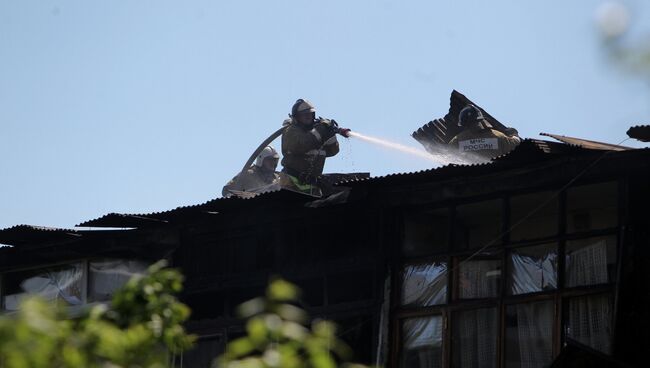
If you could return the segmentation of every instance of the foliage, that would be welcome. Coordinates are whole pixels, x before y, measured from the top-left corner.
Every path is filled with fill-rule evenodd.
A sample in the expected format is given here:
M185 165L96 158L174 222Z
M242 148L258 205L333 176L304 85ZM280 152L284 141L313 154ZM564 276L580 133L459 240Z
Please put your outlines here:
M223 368L333 368L339 367L352 368L363 368L363 365L347 363L352 354L351 349L343 342L336 337L336 327L331 321L315 321L310 328L306 327L307 313L293 304L299 296L299 288L282 279L273 279L266 290L266 297L257 298L242 304L239 308L240 315L247 319L246 328L247 336L233 341L229 343L224 354L218 361L218 367Z
M25 300L16 314L0 316L0 368L49 367L67 367L71 368L92 367L114 368L125 367L157 368L166 366L169 356L168 352L180 352L190 347L194 338L186 334L181 324L189 317L189 308L177 300L173 294L178 293L182 286L182 277L178 271L164 268L165 263L161 261L150 267L146 275L132 278L123 288L114 295L111 305L96 305L86 310L80 317L70 318L68 309L47 303L35 297Z

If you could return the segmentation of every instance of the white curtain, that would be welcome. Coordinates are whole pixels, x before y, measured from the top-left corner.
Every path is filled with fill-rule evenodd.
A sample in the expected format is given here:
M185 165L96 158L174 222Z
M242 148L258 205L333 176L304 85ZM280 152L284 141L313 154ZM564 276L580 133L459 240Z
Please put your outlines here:
M608 282L607 263L607 245L605 240L601 239L588 246L580 248L569 253L566 258L567 280L567 286L571 286L590 285L604 283Z
M571 299L569 303L569 319L567 329L567 337L571 338L581 343L604 353L610 353L611 349L612 307L611 298L607 295L597 295L595 296L581 297Z
M513 295L542 291L557 288L557 281L556 262L557 256L554 252L546 254L542 257L534 257L514 252L511 256L511 262L512 268L511 272L512 278L511 291Z
M536 302L538 303L521 304L516 306L517 322L517 328L520 357L520 367L525 368L530 368L545 367L551 362L552 356L552 339L554 306L554 302Z
M498 296L499 279L500 279L499 261L493 260L478 260L462 263L459 268L459 293L461 298L479 298L494 297Z
M497 319L496 309L491 308L460 312L456 321L457 325L456 334L454 337L459 342L455 346L459 353L454 355L460 360L456 363L463 368L490 368L496 366L496 333Z

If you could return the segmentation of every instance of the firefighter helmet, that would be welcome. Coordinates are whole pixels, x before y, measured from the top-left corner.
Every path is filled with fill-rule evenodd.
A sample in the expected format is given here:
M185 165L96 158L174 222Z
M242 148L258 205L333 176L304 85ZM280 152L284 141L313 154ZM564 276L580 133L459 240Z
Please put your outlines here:
M484 119L482 112L475 106L470 104L461 110L459 114L458 121L458 126L468 126L472 124L480 121Z
M315 107L309 101L302 99L298 99L294 104L292 108L291 114L292 116L296 116L298 114L308 112L315 113Z
M279 156L276 150L271 146L266 146L260 153L257 157L256 162L255 160L255 165L259 167L262 167L265 159L271 157L279 160Z

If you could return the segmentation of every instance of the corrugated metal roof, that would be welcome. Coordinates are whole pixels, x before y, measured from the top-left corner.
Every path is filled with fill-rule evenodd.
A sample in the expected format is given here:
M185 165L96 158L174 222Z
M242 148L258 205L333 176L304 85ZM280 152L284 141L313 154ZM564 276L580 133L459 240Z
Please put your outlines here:
M285 189L277 190L258 194L251 198L241 198L237 197L223 198L217 198L201 204L179 207L167 211L144 214L122 214L112 213L99 218L81 223L75 226L82 227L144 227L182 221L219 214L232 211L241 211L249 208L278 203L284 204L291 203L304 203L319 198L310 195Z
M641 125L637 126L634 126L628 129L627 134L629 137L645 142L650 142L650 125Z
M493 159L491 162L478 164L467 165L451 164L436 168L414 172L388 174L388 175L366 179L355 180L339 183L339 185L352 186L363 183L382 184L386 182L396 183L400 183L421 178L429 178L433 176L437 178L445 178L470 174L480 175L494 170L494 164L513 165L517 165L525 163L530 163L551 158L555 155L572 154L590 151L581 147L554 142L532 139L524 139L516 148L507 154Z
M612 150L619 151L632 149L631 147L627 147L614 144L607 143L595 141L579 138L541 132L540 135L550 137L567 144L576 146L588 149L603 150Z
M28 225L19 225L0 230L0 243L7 245L17 246L55 242L79 239L83 235L79 231L71 229L67 229L47 227Z

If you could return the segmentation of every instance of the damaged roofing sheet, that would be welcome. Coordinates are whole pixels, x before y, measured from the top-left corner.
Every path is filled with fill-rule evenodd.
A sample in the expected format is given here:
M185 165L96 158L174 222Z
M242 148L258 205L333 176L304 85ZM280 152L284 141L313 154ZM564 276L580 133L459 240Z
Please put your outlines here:
M619 145L601 142L589 140L585 139L554 134L544 133L543 132L539 135L550 137L567 144L576 146L588 149L603 150L609 150L620 151L632 149L631 147L627 147Z

